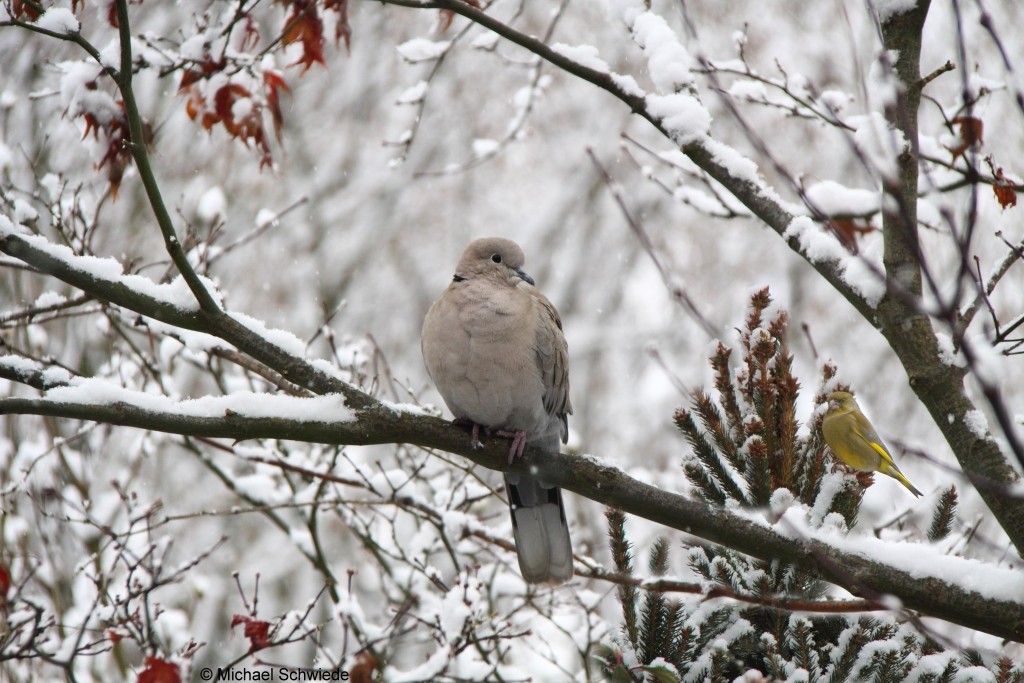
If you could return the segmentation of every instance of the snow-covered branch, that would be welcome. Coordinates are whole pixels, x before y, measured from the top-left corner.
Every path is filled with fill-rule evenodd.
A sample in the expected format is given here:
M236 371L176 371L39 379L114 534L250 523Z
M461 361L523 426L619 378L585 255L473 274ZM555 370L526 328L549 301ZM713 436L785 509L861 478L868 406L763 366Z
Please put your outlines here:
M147 317L179 328L201 332L220 338L273 369L287 380L317 393L343 393L353 408L367 405L370 399L362 392L301 357L302 344L290 334L284 333L272 338L260 324L242 316L232 316L219 310L212 312L199 309L189 291L176 284L157 284L144 277L125 274L117 260L75 255L68 247L52 244L40 237L19 233L9 220L0 214L0 251L20 259L43 273L50 275L95 297Z
M404 442L461 455L489 469L540 472L547 481L609 506L765 560L785 560L809 567L853 594L877 601L888 595L898 595L904 607L1012 640L1024 640L1024 626L1014 619L1024 607L1018 596L1024 593L1024 581L1015 570L994 568L973 560L948 557L927 546L909 544L897 553L896 544L842 539L804 529L796 533L753 516L746 516L701 503L637 480L616 467L587 456L563 454L555 461L529 448L521 461L509 466L505 439L489 439L484 448L474 449L465 431L435 417L386 405L347 414L337 397L305 398L250 394L178 401L121 390L106 383L88 381L50 391L40 399L0 398L0 414L35 414L87 420L179 434L236 440L274 438L343 445Z

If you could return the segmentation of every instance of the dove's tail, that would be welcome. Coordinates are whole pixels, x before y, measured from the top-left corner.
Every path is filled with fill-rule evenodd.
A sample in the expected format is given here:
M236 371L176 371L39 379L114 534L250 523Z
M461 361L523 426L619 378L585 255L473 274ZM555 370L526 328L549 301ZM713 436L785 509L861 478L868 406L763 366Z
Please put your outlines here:
M545 484L531 476L507 472L505 478L519 563L524 580L531 583L564 582L573 577L573 558L570 536L560 489Z

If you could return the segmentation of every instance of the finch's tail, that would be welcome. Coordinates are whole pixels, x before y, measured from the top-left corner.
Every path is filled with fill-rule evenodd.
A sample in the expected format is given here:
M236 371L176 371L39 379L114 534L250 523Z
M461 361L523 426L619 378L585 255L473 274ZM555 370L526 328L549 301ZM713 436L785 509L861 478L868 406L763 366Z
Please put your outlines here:
M915 487L911 483L895 465L883 461L879 471L897 480L898 481L917 497L921 497L923 494Z
M530 583L563 582L573 577L573 559L571 542L560 490L556 487L546 485L529 475L506 473L505 478L519 563L524 579Z

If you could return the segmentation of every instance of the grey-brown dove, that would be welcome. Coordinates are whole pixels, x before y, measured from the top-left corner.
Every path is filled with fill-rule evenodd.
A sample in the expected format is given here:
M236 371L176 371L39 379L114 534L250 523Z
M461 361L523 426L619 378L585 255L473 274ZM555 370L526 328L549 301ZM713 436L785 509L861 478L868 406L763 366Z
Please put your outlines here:
M460 257L452 282L426 314L422 334L422 351L426 367L443 399L457 420L473 424L473 442L478 445L480 427L512 439L508 462L521 455L527 442L555 455L568 436L567 415L573 413L569 397L567 346L557 311L521 269L525 258L520 246L507 239L486 238L473 241ZM567 581L573 574L572 548L560 490L530 475L506 473L505 477L520 568L525 579L531 583Z

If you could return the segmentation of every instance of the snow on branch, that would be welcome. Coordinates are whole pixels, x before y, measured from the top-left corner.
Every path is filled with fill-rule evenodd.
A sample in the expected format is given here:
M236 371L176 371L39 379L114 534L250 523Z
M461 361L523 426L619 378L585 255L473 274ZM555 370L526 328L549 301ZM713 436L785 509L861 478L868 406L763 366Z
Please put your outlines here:
M328 363L304 359L304 344L290 332L269 329L263 322L239 313L229 314L219 310L215 313L199 309L191 298L191 306L185 305L191 295L180 276L171 285L160 285L140 276L126 275L117 260L75 255L69 248L53 244L41 237L21 234L7 218L0 214L0 250L95 297L171 326L212 335L236 347L274 370L289 381L319 394L342 393L354 408L376 406L376 401L341 379ZM204 287L209 289L212 283L206 278L201 278Z
M239 391L223 396L208 396L178 400L162 395L128 389L99 378L72 379L67 385L49 389L42 398L41 402L71 405L84 409L89 406L104 407L120 405L131 406L151 414L161 414L167 417L198 418L214 418L224 416L236 416L243 419L282 418L299 422L343 422L356 420L355 415L337 394L313 397L299 397L263 392Z
M69 247L53 244L41 236L23 233L8 217L0 214L0 251L29 263L41 271L103 299L146 314L169 323L191 329L196 329L199 306L180 276L169 284L160 284L142 276L125 274L122 265L115 259L75 254ZM205 280L207 286L213 287L209 280Z
M354 421L337 400L281 398L280 405L292 410L311 405L327 422L287 416L253 417L265 409L252 407L253 396L220 397L187 405L160 397L143 397L139 406L116 399L141 397L109 387L90 395L88 381L84 389L52 390L42 399L0 398L0 414L36 414L88 420L196 436L233 439L276 438L332 444L404 443L456 453L492 470L540 472L544 480L604 504L767 560L782 559L815 568L828 580L856 595L874 600L889 594L899 595L907 608L1008 639L1024 641L1024 625L1012 618L1024 609L1020 596L1024 591L1018 571L987 567L976 561L943 556L939 549L914 543L867 545L837 539L826 531L797 527L787 515L785 526L771 525L756 513L740 514L646 484L591 456L564 454L555 459L531 446L516 464L508 465L505 439L489 439L483 448L473 448L465 431L435 417L383 403L378 409L360 411ZM233 405L243 412L213 413ZM71 402L76 392L85 402Z

